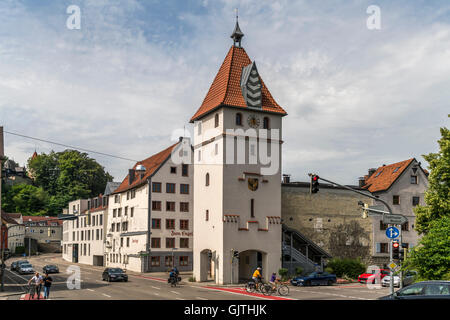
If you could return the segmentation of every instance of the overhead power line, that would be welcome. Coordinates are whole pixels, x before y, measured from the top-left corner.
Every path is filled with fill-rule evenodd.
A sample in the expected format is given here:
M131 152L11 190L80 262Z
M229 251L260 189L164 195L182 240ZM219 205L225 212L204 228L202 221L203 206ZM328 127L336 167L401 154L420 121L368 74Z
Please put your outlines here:
M137 160L131 159L113 155L101 152L91 150L83 148L77 147L72 146L56 142L38 138L33 137L7 131L4 130L3 132L9 134L25 138L39 141L47 143L65 147L82 151L99 154L102 155L119 159L124 160L135 162L140 162Z

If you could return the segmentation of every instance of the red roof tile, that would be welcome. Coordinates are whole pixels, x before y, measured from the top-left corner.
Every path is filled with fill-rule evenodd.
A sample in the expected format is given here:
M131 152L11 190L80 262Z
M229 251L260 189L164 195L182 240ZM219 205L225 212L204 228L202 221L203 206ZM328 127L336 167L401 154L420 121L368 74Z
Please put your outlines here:
M129 176L128 174L119 186L112 194L120 193L134 188L142 185L146 183L146 179L150 177L161 165L166 159L170 156L173 149L178 143L178 142L173 145L162 151L146 159L136 163L133 169L135 169L139 165L143 165L146 169L145 174L141 179L136 172L135 176L131 185L129 183Z
M242 92L240 84L242 71L243 67L247 66L252 62L243 48L232 46L224 60L200 108L191 119L191 123L221 105L225 105L243 108L247 108ZM278 105L261 79L262 89L262 111L279 113L286 116L286 111Z
M396 163L379 167L365 182L366 184L362 187L372 192L377 192L386 190L390 188L390 187L402 173L410 164L415 159L414 158Z

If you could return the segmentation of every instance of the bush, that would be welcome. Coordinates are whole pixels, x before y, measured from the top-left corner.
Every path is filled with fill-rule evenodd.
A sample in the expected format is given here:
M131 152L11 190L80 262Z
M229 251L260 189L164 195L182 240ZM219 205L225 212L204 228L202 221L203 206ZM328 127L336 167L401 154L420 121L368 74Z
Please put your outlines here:
M301 267L297 267L295 270L296 275L301 275L303 272L303 268Z
M334 274L334 270L330 267L327 267L323 270L326 272L332 274Z
M188 281L191 282L196 282L196 278L193 276L192 276L188 278Z
M23 246L17 246L15 249L15 254L21 254L25 253L25 247Z
M278 272L281 277L282 281L286 281L287 279L288 269L284 268L280 268Z
M359 259L351 259L347 258L341 259L335 258L330 261L327 265L327 269L331 268L337 277L342 277L345 275L353 279L357 278L361 274L365 272L366 266L362 263L361 263Z

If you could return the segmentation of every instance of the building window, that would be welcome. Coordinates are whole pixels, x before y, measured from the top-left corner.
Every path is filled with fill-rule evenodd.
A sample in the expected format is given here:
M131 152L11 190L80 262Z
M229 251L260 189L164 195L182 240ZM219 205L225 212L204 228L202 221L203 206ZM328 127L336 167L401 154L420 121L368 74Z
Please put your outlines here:
M120 203L120 195L115 195L115 203Z
M376 252L379 253L388 253L388 243L376 243Z
M411 184L418 184L418 177L413 175L411 177Z
M117 215L117 209L113 209L113 217L114 219Z
M241 113L237 113L236 116L236 125L242 126L242 115Z
M175 229L175 219L166 219L166 229Z
M175 238L166 238L166 248L175 248Z
M205 221L209 221L209 210L206 210L205 219Z
M118 208L118 212L117 216L120 217L122 216L122 208Z
M161 219L152 219L152 229L161 229Z
M218 127L219 125L219 114L215 114L215 127Z
M176 169L178 168L174 167L170 167L170 173L172 174L176 174L177 169L176 171Z
M187 177L188 177L188 171L189 167L188 164L182 164L182 176Z
M200 121L197 122L198 135L201 135L202 131L202 122Z
M189 203L187 202L180 202L180 212L189 212Z
M128 206L126 206L124 212L124 216L127 216L128 214Z
M255 217L254 208L254 199L251 199L251 206L250 210L251 208L250 212L251 210L250 214L251 212L251 217Z
M380 230L386 230L388 226L387 224L383 223L382 219L381 221L380 219Z
M130 197L130 192L129 191L126 193L127 197L126 195L128 201Z
M409 223L408 222L404 223L401 227L401 230L404 231L409 231Z
M171 202L167 201L166 204L166 211L173 211L171 212L175 211L175 202Z
M263 120L263 129L270 129L270 121L268 117L264 117Z
M136 189L132 189L131 192L131 199L135 198L136 194Z
M400 203L400 199L399 195L394 195L393 198L393 204L395 205L399 205Z
M180 184L180 193L183 194L189 194L189 184Z
M160 248L160 238L151 238L151 247L154 248Z
M134 207L131 207L130 210L130 217L133 217L134 215Z
M122 225L122 231L128 231L128 222L123 222Z
M130 239L131 238L127 237L127 241L125 242L127 242L126 246L129 247L130 245Z
M172 265L172 260L173 262L172 256L165 256L165 266L167 267L171 267Z
M179 259L179 265L182 266L188 266L188 256L180 256Z
M175 193L175 184L173 183L166 183L166 193Z
M111 231L114 232L115 232L115 224L112 224L111 227Z
M209 173L207 173L205 178L206 182L205 180L205 185L208 186L210 185L210 177Z
M120 230L120 223L117 223L116 226L116 231L119 232Z
M121 238L120 239L120 247L123 247L123 240L125 239Z
M189 248L189 238L180 238L180 248Z
M420 197L414 196L412 198L412 205L415 206L419 205L420 201Z
M161 211L161 201L152 201L152 210L157 211Z
M159 182L153 182L152 185L152 192L161 193L161 183Z
M160 266L160 257L158 256L152 256L151 259L151 266L156 267L156 266Z
M180 220L180 230L188 230L189 228L189 220Z

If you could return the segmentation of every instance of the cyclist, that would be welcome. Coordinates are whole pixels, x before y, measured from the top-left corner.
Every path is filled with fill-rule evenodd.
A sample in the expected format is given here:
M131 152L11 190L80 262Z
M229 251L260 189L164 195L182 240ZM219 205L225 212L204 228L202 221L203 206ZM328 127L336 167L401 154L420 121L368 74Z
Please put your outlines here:
M261 274L261 267L258 267L254 272L252 278L255 282L256 286L257 285L261 282L262 275Z
M40 295L41 287L43 280L42 276L39 275L39 272L36 272L34 276L28 281L28 285L30 285L34 280L35 292L36 294L37 292L37 299L40 299ZM30 293L30 297L31 299L31 295Z
M172 285L177 282L178 274L179 273L177 269L176 268L172 268L169 274L169 283L173 284Z
M275 272L273 272L271 277L270 281L269 281L272 286L272 289L275 290L277 285L280 281L279 277L278 279L277 277Z

